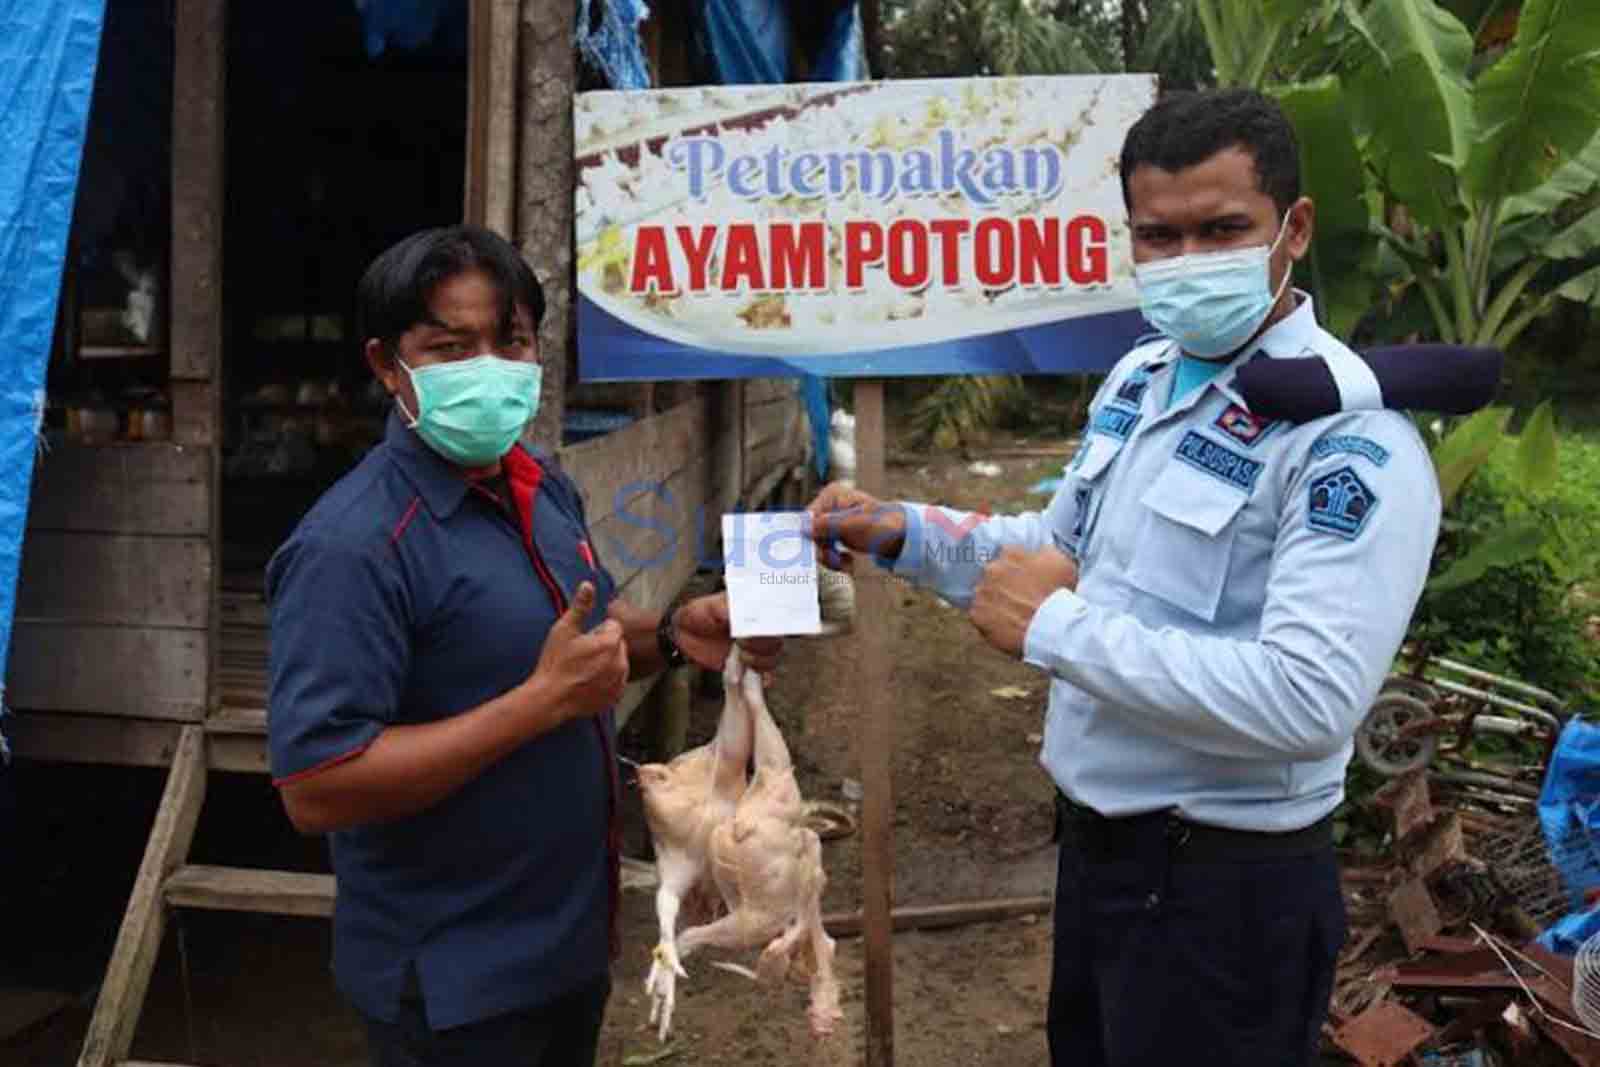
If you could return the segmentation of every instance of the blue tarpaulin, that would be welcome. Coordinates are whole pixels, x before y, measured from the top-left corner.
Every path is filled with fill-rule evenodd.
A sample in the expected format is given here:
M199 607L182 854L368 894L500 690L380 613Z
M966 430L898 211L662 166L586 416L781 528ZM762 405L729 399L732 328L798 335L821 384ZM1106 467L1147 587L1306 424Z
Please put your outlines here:
M649 15L648 6L639 0L597 0L601 5L600 18L596 26L590 0L580 0L577 24L577 42L579 50L605 77L611 88L621 90L637 90L650 88L650 75L639 31L639 23Z
M465 56L468 27L468 0L354 0L362 16L366 51L374 59L390 47L410 51L433 45L450 55Z
M0 18L0 143L7 147L0 159L0 363L0 671L6 663L23 535L44 401L45 378L104 19L104 0L55 0L51 3L9 2Z
M1600 885L1600 727L1574 716L1563 729L1549 763L1538 804L1538 816L1552 864L1557 868L1568 897L1569 913L1542 934L1539 942L1553 951L1571 955L1583 941L1600 930L1600 911L1587 905L1585 896Z

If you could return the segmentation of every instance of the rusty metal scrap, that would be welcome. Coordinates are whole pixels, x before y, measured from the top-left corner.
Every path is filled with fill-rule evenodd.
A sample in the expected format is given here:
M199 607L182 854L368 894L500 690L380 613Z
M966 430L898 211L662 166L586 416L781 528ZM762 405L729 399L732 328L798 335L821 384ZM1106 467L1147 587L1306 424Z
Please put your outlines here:
M1337 1028L1333 1035L1334 1043L1365 1067L1393 1067L1404 1062L1411 1053L1433 1037L1435 1030L1426 1020L1393 1001L1385 1001L1370 1008Z

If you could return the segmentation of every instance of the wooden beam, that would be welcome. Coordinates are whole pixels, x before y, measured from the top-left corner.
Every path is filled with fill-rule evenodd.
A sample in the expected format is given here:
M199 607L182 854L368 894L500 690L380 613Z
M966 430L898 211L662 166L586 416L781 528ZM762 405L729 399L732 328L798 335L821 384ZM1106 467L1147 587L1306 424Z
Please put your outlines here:
M21 710L95 713L142 718L197 721L206 713L210 642L206 629L84 625L34 622L15 627L8 669L7 704Z
M485 159L486 168L484 225L513 241L516 233L517 167L517 119L519 103L519 36L520 0L491 0L491 33L488 87L489 120Z
M699 529L701 521L709 525L712 518L706 514L706 460L702 458L663 482L659 492L643 491L624 503L624 510L589 526L594 547L602 562L620 585L628 585L637 574L665 570L687 557L691 573L701 548L700 541L709 537L709 531Z
M613 433L564 448L557 455L562 467L578 484L585 498L586 517L592 529L616 512L619 501L634 499L644 487L662 484L706 453L711 426L711 406L703 396L664 413L641 420Z
M92 446L66 443L53 448L42 459L33 482L28 518L29 535L41 530L135 534L208 535L210 528L209 494L211 455L208 450L161 443Z
M861 825L863 926L865 965L866 1057L867 1067L892 1067L894 1059L892 917L893 877L892 780L890 758L894 749L893 704L889 699L890 677L886 630L880 626L857 627L860 654L856 690L860 703L858 756L863 792ZM882 381L861 379L854 384L858 484L864 492L880 497L885 493L884 454L885 435ZM883 619L892 615L891 591L887 577L875 574L872 580L856 582L856 618Z
M572 102L577 81L576 50L573 45L577 0L522 0L517 67L523 78L517 97L520 106L516 242L544 286L548 304L540 336L545 356L542 402L529 435L534 444L552 451L560 446L566 382L576 363L572 308L574 156Z
M326 917L332 916L336 888L334 876L294 872L197 865L184 865L175 870L165 882L163 890L166 900L172 905L199 909L239 911L262 914Z
M78 1063L79 1067L107 1067L126 1058L141 1011L164 931L165 911L161 891L167 876L181 864L188 852L204 798L206 781L205 736L199 727L188 727L183 730L118 937L103 980Z
M222 272L224 44L224 4L215 0L177 0L175 13L172 148L172 241L170 305L171 375L174 379L217 381L222 333Z
M910 906L892 909L892 927L894 931L945 928L973 923L1001 921L1008 919L1049 914L1053 906L1054 896L1045 895L1034 897L1008 898L928 906ZM825 914L822 921L828 933L835 937L851 937L860 935L864 927L862 912Z
M222 416L224 123L226 79L226 2L222 0L176 0L174 11L171 190L172 212L170 287L171 392L174 442L203 450L209 457L206 512L213 560L221 559L220 496ZM208 609L200 684L202 706L211 707L216 701L217 612ZM208 608L214 609L220 589L220 566L210 568Z
M146 627L205 628L211 609L213 559L210 540L205 537L171 537L31 531L26 539L17 589L16 620L19 625L41 622Z
M468 102L466 125L465 167L463 218L469 224L485 226L487 213L488 151L491 105L490 76L493 29L491 10L494 0L470 0L468 7L468 44L467 67Z
M171 766L184 725L176 722L91 715L38 712L20 712L7 720L7 731L18 758L43 763L74 763L98 765L165 767ZM217 771L260 774L269 771L265 740L265 712L259 711L261 726L255 731L229 725L214 730L210 719L203 725L209 736L208 766Z

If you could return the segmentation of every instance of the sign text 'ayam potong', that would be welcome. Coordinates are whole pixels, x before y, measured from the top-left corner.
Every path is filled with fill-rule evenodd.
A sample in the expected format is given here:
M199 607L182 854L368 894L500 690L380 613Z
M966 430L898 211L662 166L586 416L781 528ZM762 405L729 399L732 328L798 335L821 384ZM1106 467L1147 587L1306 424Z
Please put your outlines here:
M953 131L944 128L931 148L794 151L779 144L759 153L733 155L714 137L685 137L670 144L665 158L686 177L690 198L704 200L710 187L720 181L736 197L745 201L838 199L850 191L887 202L898 197L958 198L977 214L909 215L890 222L865 218L844 219L837 249L827 219L742 220L696 224L641 224L636 228L628 291L636 296L654 293L826 291L832 287L831 270L842 270L845 289L861 290L868 267L882 267L893 286L913 292L931 285L993 289L1103 285L1109 281L1108 225L1100 215L1032 215L998 211L1010 200L1047 201L1061 191L1062 153L1054 145L962 147Z

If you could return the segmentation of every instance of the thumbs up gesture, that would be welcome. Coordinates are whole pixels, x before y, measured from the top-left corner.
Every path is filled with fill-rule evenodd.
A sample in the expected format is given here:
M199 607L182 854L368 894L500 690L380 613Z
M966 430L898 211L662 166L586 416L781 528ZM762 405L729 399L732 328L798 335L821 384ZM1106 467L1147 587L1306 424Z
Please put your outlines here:
M609 619L588 632L584 631L585 620L594 607L595 591L591 582L583 582L566 611L547 634L534 676L545 680L563 719L594 716L615 705L620 698L628 678L629 663L622 625L615 620Z

